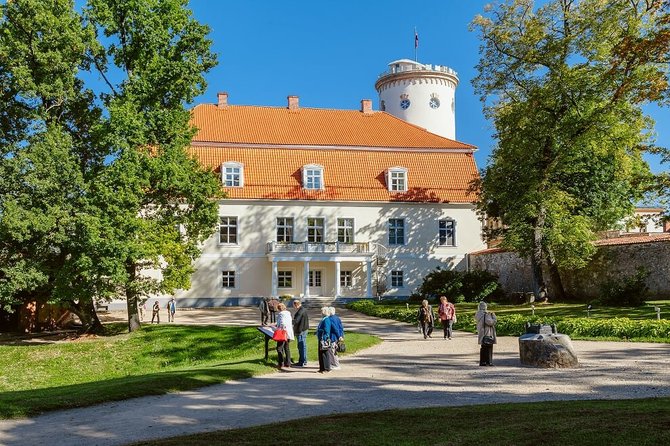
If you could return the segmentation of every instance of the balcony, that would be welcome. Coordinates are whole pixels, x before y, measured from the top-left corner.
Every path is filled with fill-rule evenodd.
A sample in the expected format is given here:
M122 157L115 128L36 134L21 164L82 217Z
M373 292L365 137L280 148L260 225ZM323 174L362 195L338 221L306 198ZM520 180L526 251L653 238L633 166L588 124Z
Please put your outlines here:
M368 242L358 243L343 243L337 241L333 242L324 242L320 243L304 242L267 242L266 254L276 253L274 254L285 253L302 253L309 254L313 253L334 254L366 254L371 255L376 254L376 244L372 244Z

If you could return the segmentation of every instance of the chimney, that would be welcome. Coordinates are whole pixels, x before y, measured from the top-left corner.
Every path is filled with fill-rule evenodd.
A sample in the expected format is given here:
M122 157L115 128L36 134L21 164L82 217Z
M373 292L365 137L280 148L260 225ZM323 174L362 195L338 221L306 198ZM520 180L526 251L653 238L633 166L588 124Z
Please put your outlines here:
M228 105L228 93L226 92L219 92L217 95L217 100L218 100L217 104L217 108L222 109L226 108Z
M299 107L299 97L297 96L291 95L287 97L288 101L288 109L291 110L297 110Z
M372 101L369 99L364 99L362 100L361 101L361 109L360 111L365 114L369 114L372 113Z

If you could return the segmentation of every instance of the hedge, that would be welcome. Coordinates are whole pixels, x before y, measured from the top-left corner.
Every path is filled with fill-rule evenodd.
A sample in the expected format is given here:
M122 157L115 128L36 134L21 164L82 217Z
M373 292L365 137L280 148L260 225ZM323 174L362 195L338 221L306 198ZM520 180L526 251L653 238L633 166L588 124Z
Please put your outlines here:
M627 318L615 318L553 317L525 316L518 314L498 315L496 329L498 335L509 336L519 336L525 332L525 322L548 324L556 324L558 331L574 338L611 338L625 340L635 339L654 340L664 342L670 342L670 320L634 320ZM357 301L346 306L353 310L372 316L395 320L415 324L417 320L416 315L418 310L414 307L407 309L402 307L377 305L370 301ZM471 332L476 332L474 320L469 314L458 319L454 329Z

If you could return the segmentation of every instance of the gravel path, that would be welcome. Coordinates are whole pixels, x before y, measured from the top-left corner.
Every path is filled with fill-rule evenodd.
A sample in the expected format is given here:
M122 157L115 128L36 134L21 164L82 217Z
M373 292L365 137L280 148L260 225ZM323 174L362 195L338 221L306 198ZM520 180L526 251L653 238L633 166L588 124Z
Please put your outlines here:
M340 314L347 330L373 333L385 339L380 345L341 359L342 369L323 375L317 374L317 364L196 390L105 404L93 407L55 412L28 419L0 421L0 445L120 445L139 440L215 430L243 427L324 414L369 411L397 408L559 400L616 399L670 396L670 345L665 344L573 341L580 360L580 368L555 370L522 367L519 362L517 338L501 337L494 349L494 367L479 367L476 336L456 331L453 341L443 340L437 330L432 339L424 340L412 326L341 310ZM257 324L257 312L249 309L229 308L221 310L178 311L177 323L211 323L229 325ZM315 313L311 322L318 320Z

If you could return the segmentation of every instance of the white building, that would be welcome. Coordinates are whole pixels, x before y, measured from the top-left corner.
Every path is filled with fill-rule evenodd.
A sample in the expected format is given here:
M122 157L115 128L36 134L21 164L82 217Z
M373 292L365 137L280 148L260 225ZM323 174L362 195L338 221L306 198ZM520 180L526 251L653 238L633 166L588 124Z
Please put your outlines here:
M177 293L182 305L226 305L256 297L290 295L297 297L328 296L342 297L409 296L422 282L423 276L438 267L465 269L466 253L484 248L479 221L473 203L477 197L470 191L472 181L478 178L473 146L434 134L384 112L372 110L370 99L361 101L360 110L342 110L301 108L297 96L289 96L287 107L241 106L228 104L228 94L220 92L217 104L200 104L193 109L193 123L198 129L190 151L204 164L219 172L228 197L219 202L220 228L205 244L203 255L197 260L191 289Z

